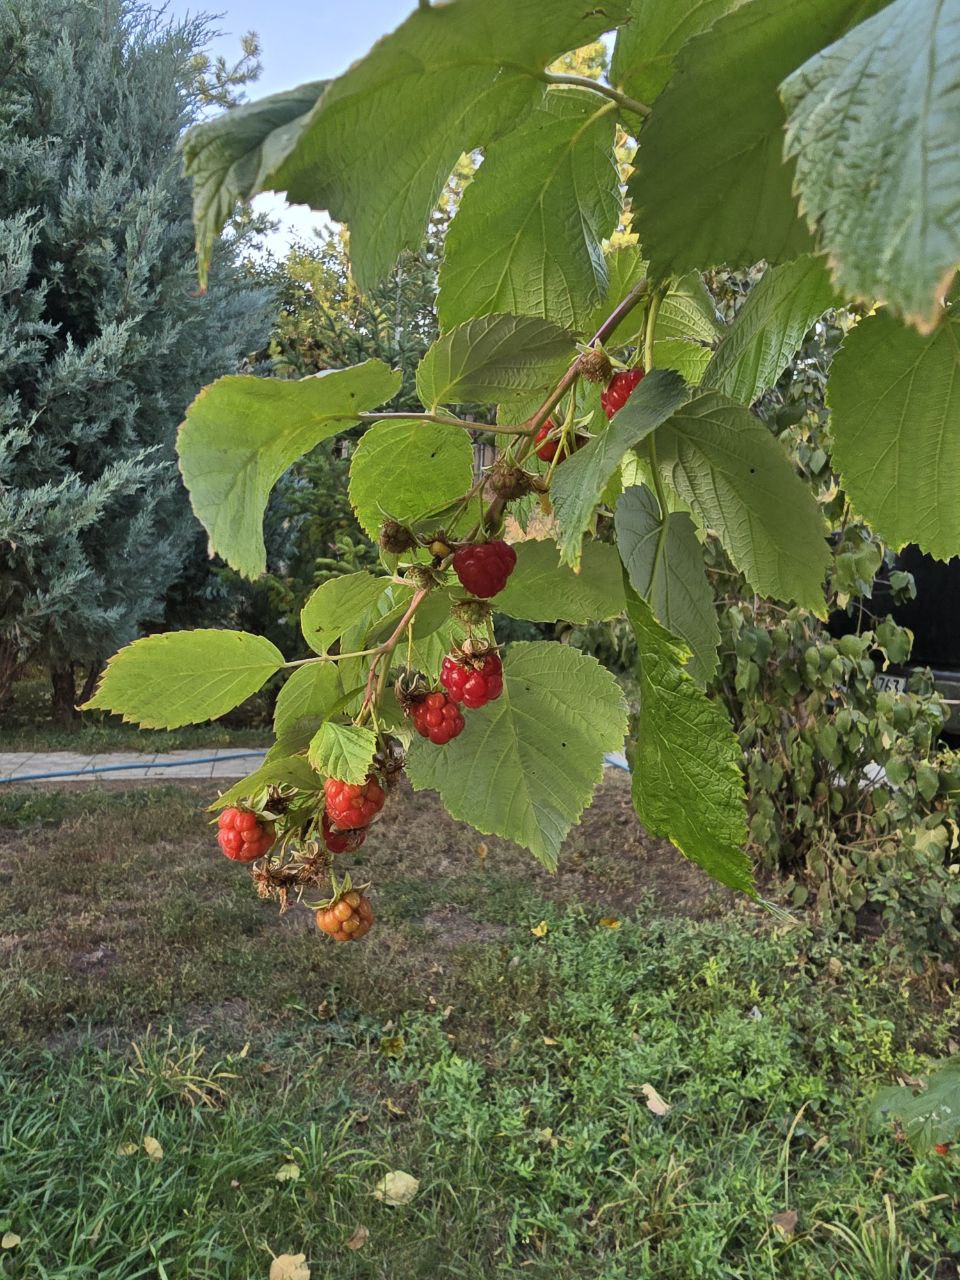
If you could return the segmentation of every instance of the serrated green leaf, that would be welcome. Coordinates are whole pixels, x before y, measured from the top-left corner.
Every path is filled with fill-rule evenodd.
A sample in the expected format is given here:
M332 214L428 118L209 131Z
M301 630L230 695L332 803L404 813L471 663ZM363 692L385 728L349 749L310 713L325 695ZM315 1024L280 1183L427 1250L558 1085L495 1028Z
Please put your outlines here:
M960 262L960 225L957 190L960 185L960 76L960 10L943 0L896 0L835 43L815 54L781 86L789 116L784 153L796 161L796 181L801 209L829 257L838 286L849 295L871 303L880 298L926 333L933 328L941 311L942 297Z
M705 371L701 383L702 389L714 389L743 404L751 404L766 390L773 386L801 345L805 335L824 312L838 303L823 260L805 254L792 262L768 269L748 296Z
M866 518L886 542L898 549L911 541L942 561L960 554L960 317L950 314L932 334L924 337L884 310L865 319L848 334L833 363L827 389L835 463L852 504Z
M584 548L580 574L560 563L558 550L555 542L530 540L514 544L517 562L505 588L495 598L495 610L510 617L539 622L567 621L573 623L583 623L611 618L622 612L624 605L619 557L612 546L590 540Z
M283 654L267 639L248 633L228 630L203 629L151 635L133 642L111 658L93 696L83 709L99 709L121 714L125 722L137 723L143 728L173 728L219 718L257 692L284 664Z
M407 773L415 789L436 789L451 815L487 834L498 834L527 848L549 868L555 868L563 839L584 809L603 773L604 753L621 749L626 725L625 710L617 681L594 659L567 646L549 642L511 644L504 662L505 690L499 699L470 714L464 732L441 749L416 736L408 753Z
M490 315L466 322L439 338L425 354L417 370L417 391L423 403L431 407L467 402L490 403L509 403L552 388L566 370L575 352L574 336L551 322L534 317Z
M316 653L325 654L332 644L348 629L359 624L375 607L389 586L389 580L375 577L365 569L355 573L331 579L321 584L310 596L301 612L301 630L307 642Z
M232 214L239 200L248 199L269 186L269 176L290 151L328 82L317 81L237 107L215 119L195 126L185 136L183 145L185 174L193 179L193 209L200 283L205 288L212 249L220 233Z
M209 806L209 810L218 810L255 796L265 788L274 785L289 785L305 791L323 792L323 779L316 774L303 756L293 756L269 761L251 774L237 782Z
M782 160L784 112L778 93L779 82L812 54L842 34L849 23L863 17L865 0L748 0L681 47L671 81L658 98L644 129L628 189L633 199L635 224L643 230L644 248L658 277L719 265L748 266L764 258L775 264L813 249L812 237L798 213L792 190L793 165ZM868 12L884 0L866 0Z
M416 249L445 182L461 154L489 144L518 125L544 95L543 68L563 52L591 42L626 16L626 0L609 0L601 7L586 6L578 0L552 0L546 11L541 0L458 0L456 4L420 6L401 26L328 87L288 158L269 177L271 189L286 190L290 200L329 210L332 218L349 224L353 269L359 288L367 290L391 269L403 248Z
M637 284L644 279L647 273L648 264L637 245L622 245L609 251L605 257L607 284L605 295L586 319L581 329L583 337L591 337ZM639 340L644 331L645 319L645 308L639 305L626 315L608 337L604 345L609 349L634 343Z
M408 421L382 422L367 430L353 454L350 470L349 497L361 526L374 539L387 515L405 523L417 521L455 501L469 490L473 477L473 449L468 433L458 426Z
M378 360L369 360L360 365L292 381L249 376L225 376L202 390L193 402L179 431L177 446L181 468L195 514L209 534L212 547L237 571L253 579L267 566L261 523L271 488L290 465L323 440L356 422L356 415L388 401L400 387L400 376Z
M663 836L721 883L755 896L751 867L743 848L747 839L746 802L739 741L721 705L707 697L682 667L690 653L657 622L648 604L627 585L627 607L638 645L638 679L640 704L633 772L633 799L640 821L652 835Z
M691 272L672 283L659 309L654 330L654 363L656 367L676 370L691 386L698 383L713 354L713 348L723 329L714 301L698 272Z
M633 97L650 105L669 81L677 52L689 39L705 30L743 0L672 0L666 5L663 0L632 0L629 20L618 33L611 64L610 77L611 83Z
M715 531L733 561L758 593L793 602L825 617L824 580L830 561L821 512L809 488L800 480L784 450L765 425L745 408L712 391L695 396L657 431L654 441L661 475L689 506L703 528Z
M273 725L275 734L280 735L302 719L311 717L322 718L341 696L342 690L336 665L332 663L312 662L296 669L280 690L275 707Z
M927 1154L935 1143L954 1143L960 1138L960 1055L937 1063L920 1085L892 1086L879 1090L872 1109L875 1116L896 1118L901 1124L912 1149Z
M487 150L484 162L467 188L446 237L437 312L445 330L480 314L503 313L538 316L575 329L603 294L607 282L601 241L615 229L620 210L619 177L613 160L615 105L591 90L565 87L551 89L520 128Z
M349 783L362 783L368 775L377 746L376 734L371 730L362 726L326 721L320 728L310 743L308 754L309 762L320 775Z
M692 653L686 668L702 686L709 682L717 668L720 633L712 590L706 576L703 552L693 522L685 512L669 512L663 520L655 494L644 486L634 486L625 491L616 505L615 524L618 549L631 586L651 606L658 621L669 631L683 641Z
M562 561L575 569L580 563L582 538L593 517L594 509L609 480L628 451L639 444L671 416L687 398L688 390L680 377L672 371L654 370L641 381L626 404L611 421L609 427L572 455L556 470L551 487L551 496L561 533L560 545Z

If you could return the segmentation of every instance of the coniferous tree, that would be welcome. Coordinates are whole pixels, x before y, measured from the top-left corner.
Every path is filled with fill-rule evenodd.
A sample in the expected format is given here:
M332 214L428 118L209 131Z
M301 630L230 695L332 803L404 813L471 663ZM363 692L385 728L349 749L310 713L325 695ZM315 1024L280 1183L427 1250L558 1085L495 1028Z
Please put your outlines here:
M223 244L212 290L201 298L195 285L189 188L181 173L178 140L211 95L210 67L201 54L210 32L205 18L176 23L129 0L0 0L0 707L24 662L41 660L51 669L57 718L70 719L77 696L76 673L95 673L106 656L135 637L143 621L162 617L164 596L196 543L197 528L174 464L174 431L200 386L235 367L237 356L264 341L267 294L252 285L239 263L243 237Z

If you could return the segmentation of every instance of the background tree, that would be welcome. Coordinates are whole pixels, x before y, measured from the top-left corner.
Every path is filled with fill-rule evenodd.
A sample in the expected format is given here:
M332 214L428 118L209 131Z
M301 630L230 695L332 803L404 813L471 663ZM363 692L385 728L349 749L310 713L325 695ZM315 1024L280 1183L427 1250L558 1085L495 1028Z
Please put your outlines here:
M0 524L0 704L25 661L40 659L51 671L55 715L65 721L73 716L78 669L89 675L116 646L134 638L145 620L161 617L165 596L198 533L173 461L175 428L200 385L235 366L238 354L261 342L266 298L239 266L250 228L219 246L215 285L205 297L197 293L193 271L189 189L181 174L178 140L209 100L225 102L251 70L256 50L248 41L237 68L212 69L202 54L211 30L204 17L173 24L154 10L121 0L95 6L52 0L0 3Z

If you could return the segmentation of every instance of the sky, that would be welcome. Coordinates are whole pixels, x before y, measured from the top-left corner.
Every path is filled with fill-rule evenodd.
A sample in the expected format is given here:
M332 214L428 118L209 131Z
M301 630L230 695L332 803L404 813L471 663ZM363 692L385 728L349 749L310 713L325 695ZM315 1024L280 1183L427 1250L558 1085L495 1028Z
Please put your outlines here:
M258 81L249 87L248 98L255 98L295 87L307 81L335 76L364 54L379 37L395 29L415 6L415 0L269 0L212 0L208 3L173 0L167 6L167 12L177 18L204 12L219 15L217 25L222 34L209 50L233 63L239 55L241 34L253 29L261 39L263 71ZM280 197L269 194L258 197L254 207L267 212L282 223L279 234L272 238L271 248L277 253L299 235L307 235L313 227L324 223L323 217L303 206L290 206Z

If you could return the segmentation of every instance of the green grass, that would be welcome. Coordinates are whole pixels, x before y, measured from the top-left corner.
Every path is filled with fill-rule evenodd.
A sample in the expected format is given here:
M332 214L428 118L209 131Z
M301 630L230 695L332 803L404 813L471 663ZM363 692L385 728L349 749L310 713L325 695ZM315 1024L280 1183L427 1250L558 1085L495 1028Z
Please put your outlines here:
M13 705L4 712L0 736L0 752L35 751L73 751L90 754L110 750L157 752L198 747L227 746L265 746L270 743L269 716L264 708L254 705L249 714L250 724L216 722L174 730L142 730L131 724L124 724L119 717L97 712L83 713L72 726L64 728L53 723L49 715L49 684L45 676L32 676L22 680L15 686Z
M659 918L646 901L616 929L598 927L595 915L532 890L523 864L450 866L442 896L505 928L495 941L444 948L422 923L432 899L414 864L379 887L378 926L365 946L335 947L254 898L244 875L212 854L197 791L170 787L146 791L73 793L48 804L0 794L0 943L17 938L0 971L0 1214L0 1231L15 1231L22 1243L0 1254L0 1275L58 1280L246 1280L267 1275L271 1253L306 1253L315 1280L525 1277L597 1280L913 1280L954 1275L960 1256L957 1160L916 1160L891 1132L866 1124L872 1089L945 1050L958 1018L916 975L890 968L882 946L827 946L804 928L778 929L748 908L718 919ZM412 1204L391 1209L372 1196L379 1177L397 1168L421 1180ZM786 1209L799 1214L789 1240L772 1222ZM647 1108L647 1084L670 1104L662 1117ZM344 1244L362 1224L370 1236L358 1251ZM159 1141L163 1159L150 1160L143 1138ZM282 1165L296 1164L297 1179L276 1180ZM543 917L550 927L540 939L529 928Z

